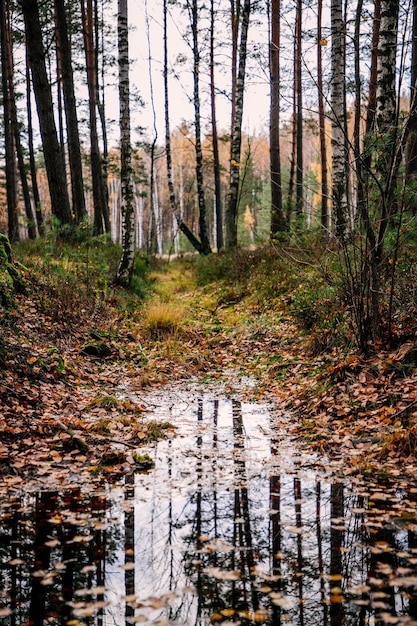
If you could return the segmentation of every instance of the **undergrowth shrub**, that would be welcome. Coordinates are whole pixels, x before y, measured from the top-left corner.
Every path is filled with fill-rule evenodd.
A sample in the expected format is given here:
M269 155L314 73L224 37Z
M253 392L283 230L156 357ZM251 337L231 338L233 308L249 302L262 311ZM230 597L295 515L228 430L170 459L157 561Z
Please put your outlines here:
M122 290L114 286L113 282L121 255L121 247L109 241L108 236L91 237L86 230L81 230L68 241L64 241L51 233L47 236L36 240L23 242L14 246L14 252L28 267L30 279L35 286L33 297L41 311L52 320L63 324L76 322L95 323L100 319L105 319L110 308L132 309L143 299L147 291L148 262L145 256L138 255L135 261L132 284L130 290Z

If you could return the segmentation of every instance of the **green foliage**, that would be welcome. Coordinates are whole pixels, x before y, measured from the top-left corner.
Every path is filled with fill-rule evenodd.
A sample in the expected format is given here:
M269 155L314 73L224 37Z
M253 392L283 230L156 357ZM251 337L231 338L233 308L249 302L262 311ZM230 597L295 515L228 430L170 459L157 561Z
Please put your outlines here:
M14 303L14 297L16 293L26 293L29 287L29 283L26 277L27 270L24 266L12 259L12 249L8 238L0 233L0 304L6 308L11 308Z
M144 298L148 287L149 264L145 256L138 256L135 262L133 281L130 289L125 292L112 285L121 254L120 246L112 244L106 236L91 237L91 227L85 223L73 231L71 238L63 239L57 235L56 229L51 229L47 236L33 241L27 241L17 244L15 250L16 257L22 259L28 267L32 281L36 286L36 298L39 306L52 320L68 323L85 318L92 320L98 319L105 314L107 307L118 302L121 308L132 309Z

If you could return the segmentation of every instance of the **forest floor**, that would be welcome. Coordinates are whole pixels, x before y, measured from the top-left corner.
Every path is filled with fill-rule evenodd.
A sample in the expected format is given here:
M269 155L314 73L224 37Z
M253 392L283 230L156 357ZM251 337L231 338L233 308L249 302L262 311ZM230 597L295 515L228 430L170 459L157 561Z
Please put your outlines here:
M312 449L326 453L339 473L415 475L417 428L417 340L408 340L397 346L379 345L366 357L333 341L329 331L302 332L285 304L289 300L276 298L267 305L247 288L238 288L213 280L198 284L192 259L156 265L151 274L152 292L144 302L120 307L120 295L98 296L90 309L61 288L47 293L40 283L28 294L18 296L15 308L0 310L0 472L5 486L20 488L23 484L48 485L103 476L110 479L138 469L148 469L151 459L139 453L142 444L170 434L170 423L155 423L147 418L146 395L153 389L177 380L190 379L233 386L234 377L252 377L256 382L249 392L252 399L272 399L279 409L292 415L292 431Z

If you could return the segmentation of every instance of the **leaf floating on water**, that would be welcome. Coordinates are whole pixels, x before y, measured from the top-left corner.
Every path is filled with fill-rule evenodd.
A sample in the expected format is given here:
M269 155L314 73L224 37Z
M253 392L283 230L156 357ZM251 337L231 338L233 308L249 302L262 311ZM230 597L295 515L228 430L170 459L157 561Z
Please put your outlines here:
M330 598L330 603L333 604L341 604L345 601L345 597L342 595L331 595Z
M59 541L56 539L52 539L48 541L46 541L44 545L51 548L56 547L60 545L60 541Z
M127 563L119 566L120 568L121 569L125 571L130 571L135 569L135 564L133 563Z
M221 615L222 615L225 617L230 617L234 615L236 611L235 610L230 608L231 609L224 609L220 611Z
M389 585L393 587L406 587L413 586L417 587L417 576L406 576L402 577L398 577L394 578L389 581Z
M402 617L394 616L389 613L381 612L380 615L381 618L385 624L397 624L401 623L403 619Z
M223 616L219 613L212 613L214 614L210 615L210 621L213 622L218 622L223 620Z
M289 602L287 598L285 597L276 597L272 598L272 603L275 607L276 606L283 608L289 605Z
M8 563L9 566L15 566L22 565L26 562L24 560L17 558L10 560Z
M259 623L263 622L267 620L269 616L269 611L260 609L256 611L239 611L239 616L245 619L246 619L256 622L254 623Z
M302 534L304 533L304 529L300 527L299 527L290 526L285 529L289 532L288 533L298 534Z
M224 580L236 580L240 578L240 572L236 571L228 570L223 570L218 567L209 567L204 569L205 573L217 579Z
M74 595L81 597L81 596L92 595L97 595L105 593L108 589L104 586L97 586L95 587L82 589L80 590L75 590Z

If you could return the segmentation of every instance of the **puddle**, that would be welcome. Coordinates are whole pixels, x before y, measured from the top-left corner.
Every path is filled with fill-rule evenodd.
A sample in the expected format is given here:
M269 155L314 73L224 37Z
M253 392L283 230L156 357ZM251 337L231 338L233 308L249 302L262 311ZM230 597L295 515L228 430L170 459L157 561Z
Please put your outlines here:
M417 488L400 482L394 487L385 483L331 479L315 456L299 449L269 405L248 403L209 391L190 391L179 386L152 396L149 417L173 422L177 427L177 436L146 449L155 461L155 470L128 478L126 483L89 493L79 486L52 492L11 496L0 504L0 626L84 625L118 626L139 623L164 625L256 624L311 626L364 625L417 625Z

